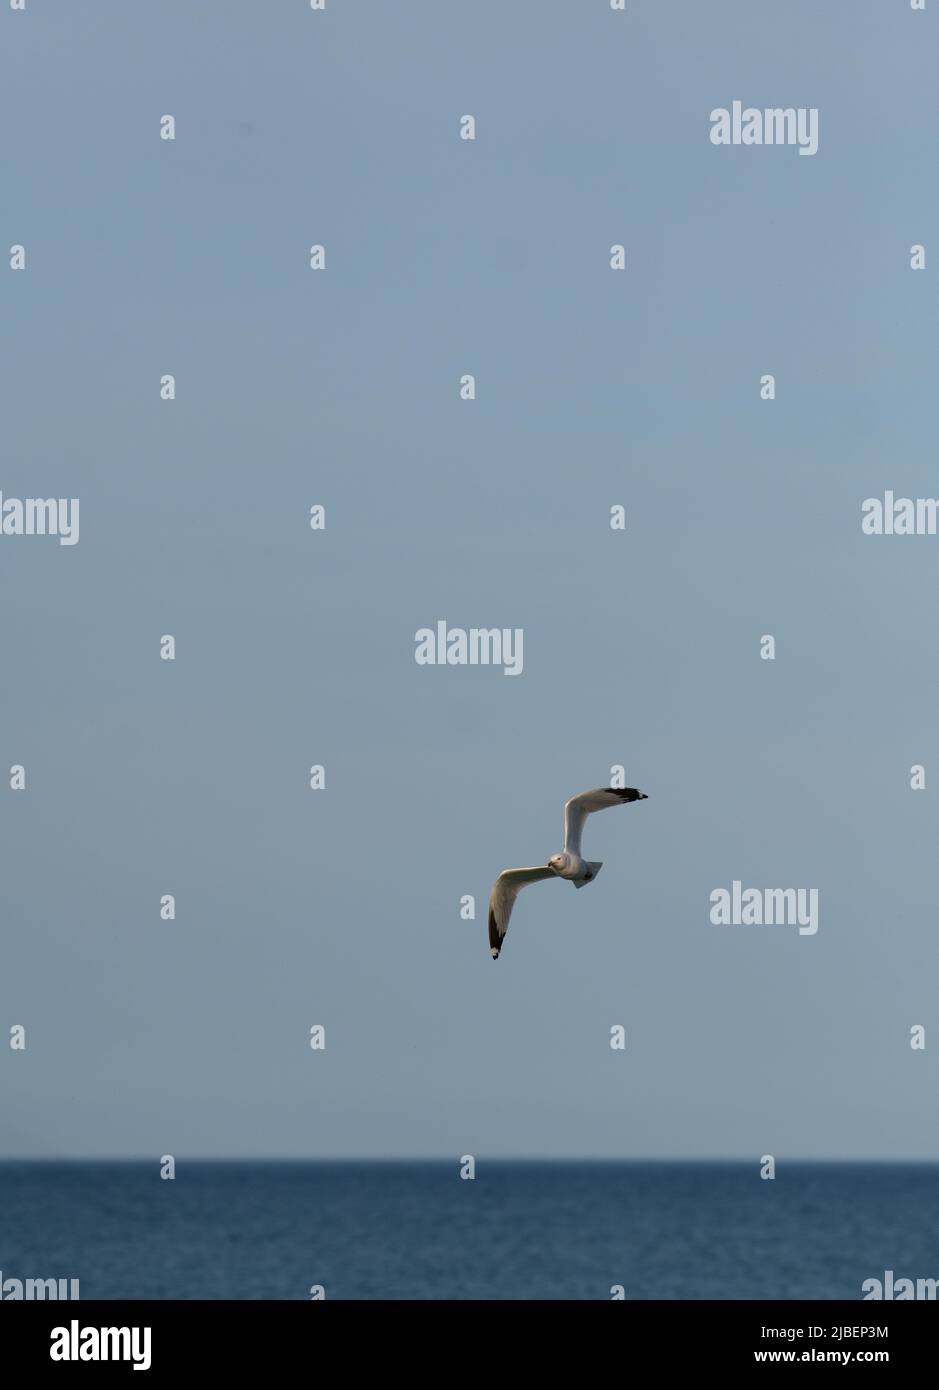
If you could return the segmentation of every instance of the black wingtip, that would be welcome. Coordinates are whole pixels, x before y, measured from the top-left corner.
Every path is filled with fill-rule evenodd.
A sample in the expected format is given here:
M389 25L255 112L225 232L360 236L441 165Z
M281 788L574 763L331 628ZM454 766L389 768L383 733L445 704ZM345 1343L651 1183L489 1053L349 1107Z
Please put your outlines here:
M492 958L498 959L501 949L502 940L499 934L494 913L490 911L488 920L489 940Z
M619 797L622 802L630 802L642 799L648 799L647 794L643 793L637 789L633 788L611 788L606 789L613 794Z

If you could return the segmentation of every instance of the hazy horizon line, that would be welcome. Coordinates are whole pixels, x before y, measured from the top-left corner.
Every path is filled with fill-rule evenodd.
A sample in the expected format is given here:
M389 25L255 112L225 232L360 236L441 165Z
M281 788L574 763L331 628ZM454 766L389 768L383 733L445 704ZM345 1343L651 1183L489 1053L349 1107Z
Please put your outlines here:
M459 1164L461 1156L376 1156L372 1155L306 1156L275 1155L241 1156L198 1154L181 1158L174 1154L175 1163L196 1164L281 1164L285 1165L340 1164L363 1164L386 1165L419 1164L439 1166ZM612 1166L637 1165L717 1165L747 1167L760 1165L754 1158L729 1157L631 1156L618 1157L592 1156L495 1155L490 1157L483 1156L482 1161L488 1164L564 1165L589 1164ZM783 1166L807 1165L822 1166L873 1165L939 1166L939 1156L932 1158L868 1156L840 1157L797 1156L782 1159ZM140 1156L34 1155L0 1156L0 1164L159 1164L160 1160L152 1155ZM479 1154L474 1154L477 1163L481 1162Z

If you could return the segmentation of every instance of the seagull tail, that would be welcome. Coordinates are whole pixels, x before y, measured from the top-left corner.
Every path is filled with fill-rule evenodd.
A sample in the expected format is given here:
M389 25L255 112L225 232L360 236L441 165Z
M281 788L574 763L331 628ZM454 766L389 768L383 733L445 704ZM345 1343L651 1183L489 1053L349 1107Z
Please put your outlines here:
M601 861L586 861L586 873L582 878L573 880L575 888L580 888L594 880L599 873L603 865Z

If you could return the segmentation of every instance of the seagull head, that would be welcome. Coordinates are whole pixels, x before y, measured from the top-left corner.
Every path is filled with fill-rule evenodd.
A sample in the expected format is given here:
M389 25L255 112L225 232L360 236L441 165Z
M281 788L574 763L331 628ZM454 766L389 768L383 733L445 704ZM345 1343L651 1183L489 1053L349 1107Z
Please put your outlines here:
M555 873L560 873L564 869L566 862L566 856L562 853L557 853L548 860L548 867L552 869Z

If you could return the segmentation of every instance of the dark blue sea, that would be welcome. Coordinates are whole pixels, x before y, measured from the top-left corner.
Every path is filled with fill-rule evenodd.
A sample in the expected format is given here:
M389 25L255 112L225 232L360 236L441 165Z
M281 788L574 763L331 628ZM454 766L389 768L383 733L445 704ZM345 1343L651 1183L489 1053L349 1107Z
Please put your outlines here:
M396 1162L179 1162L174 1181L160 1180L158 1163L0 1162L0 1269L3 1278L79 1278L82 1299L309 1299L312 1285L323 1285L327 1299L609 1299L616 1284L632 1299L861 1299L863 1281L892 1269L896 1277L939 1278L939 1164L780 1164L775 1181L760 1180L757 1164L478 1162L476 1179L461 1180L457 1163Z

